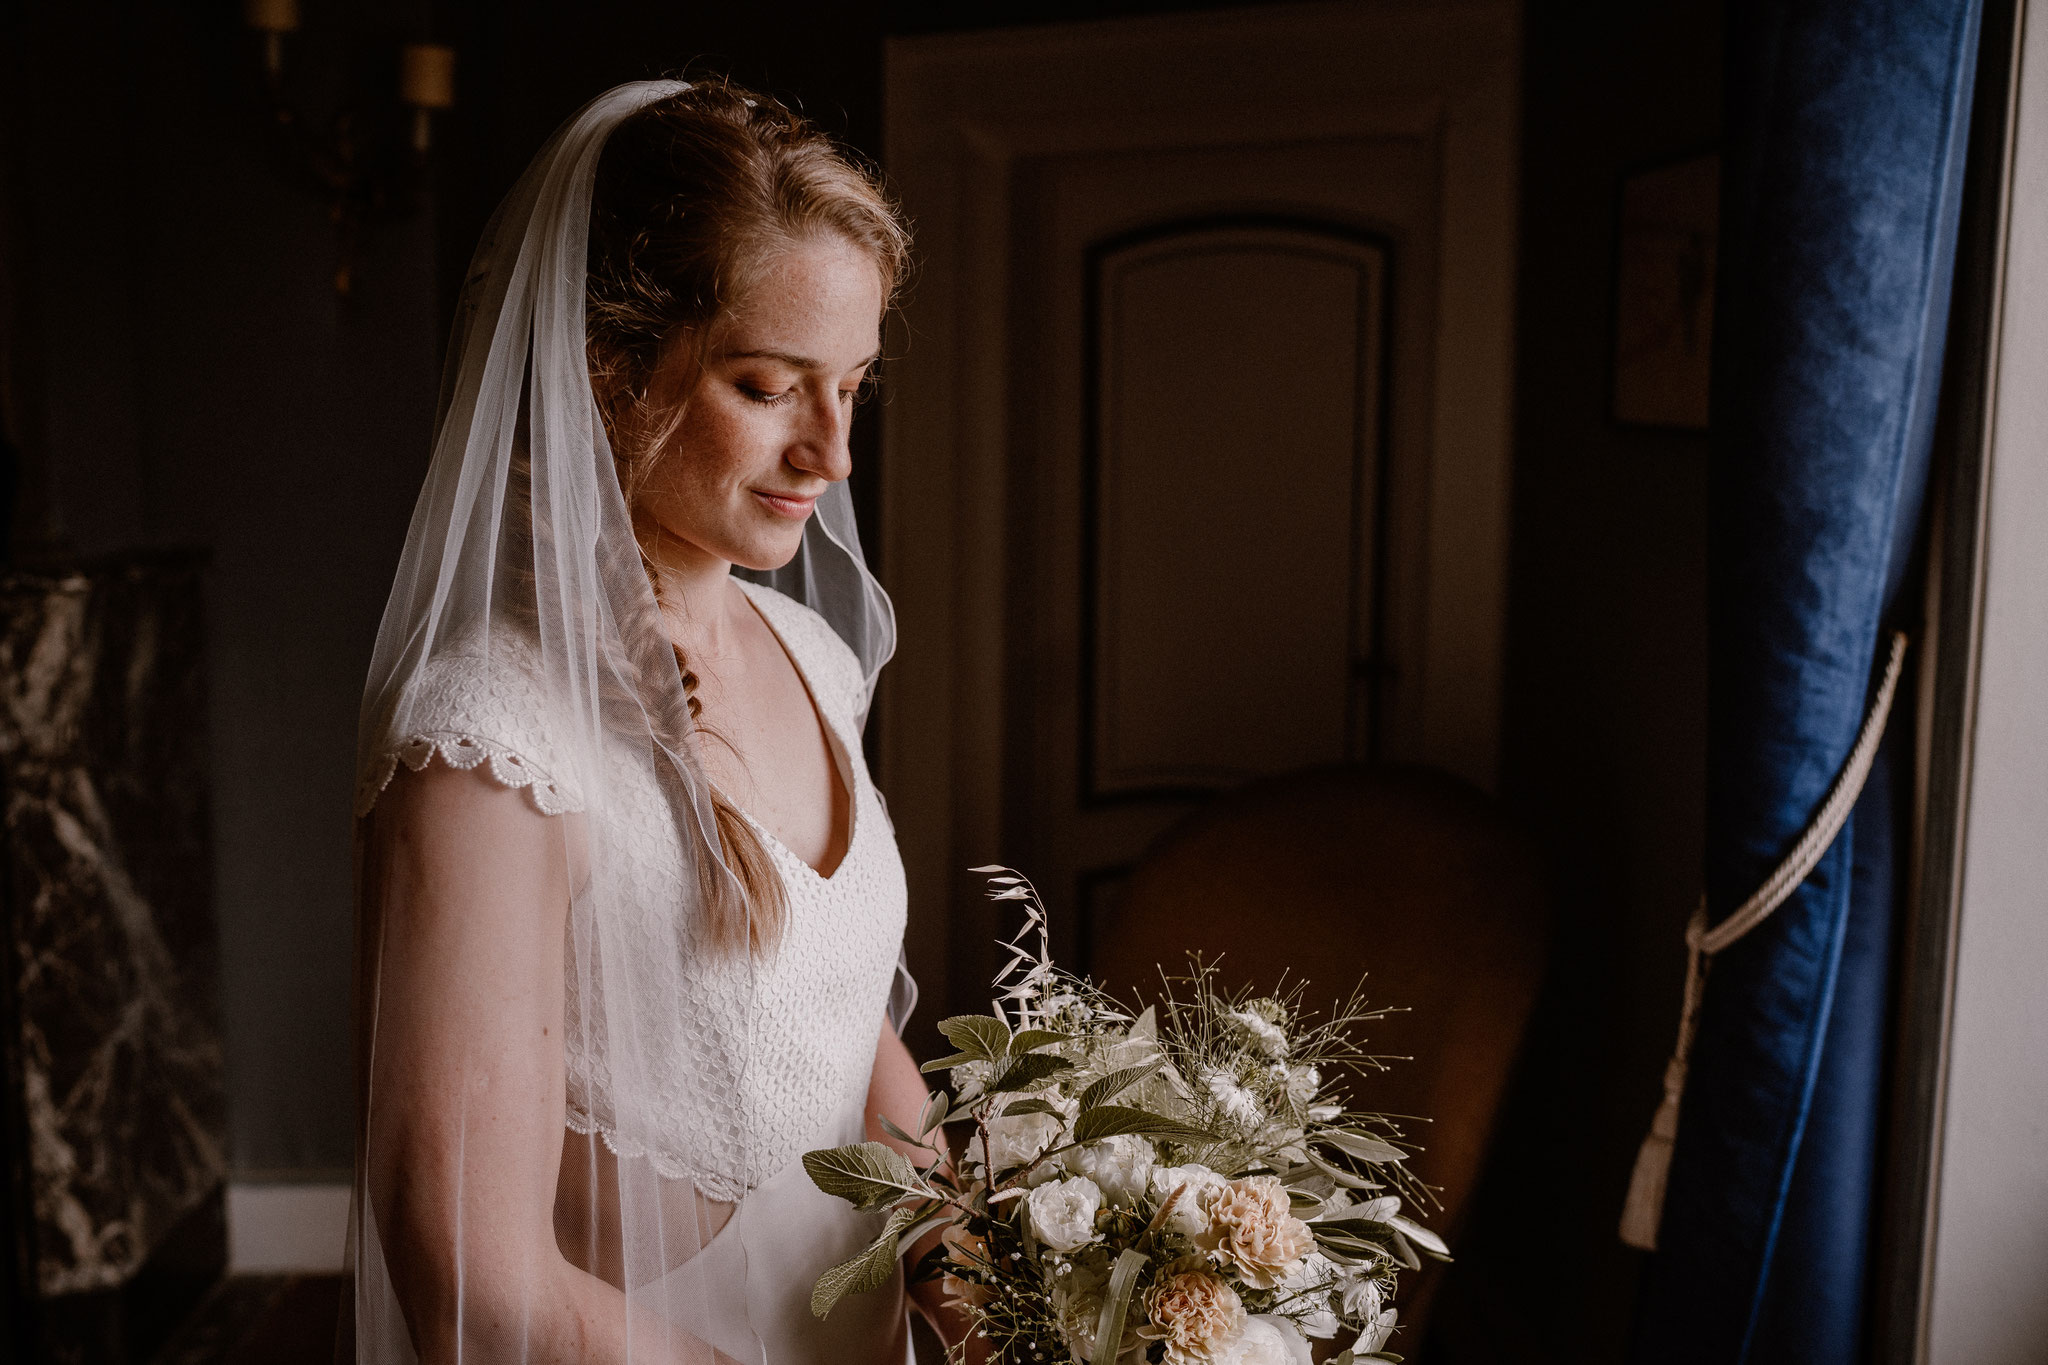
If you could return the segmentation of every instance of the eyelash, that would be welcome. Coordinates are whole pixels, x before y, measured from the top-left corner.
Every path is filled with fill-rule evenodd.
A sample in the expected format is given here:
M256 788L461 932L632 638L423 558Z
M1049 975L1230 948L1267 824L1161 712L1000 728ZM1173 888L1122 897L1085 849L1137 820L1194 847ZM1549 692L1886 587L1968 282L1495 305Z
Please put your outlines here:
M786 390L779 394L771 394L743 384L735 386L750 402L766 407L777 407L795 400L796 389ZM840 390L841 401L849 402L857 406L867 400L875 386L871 379L864 379L854 390Z

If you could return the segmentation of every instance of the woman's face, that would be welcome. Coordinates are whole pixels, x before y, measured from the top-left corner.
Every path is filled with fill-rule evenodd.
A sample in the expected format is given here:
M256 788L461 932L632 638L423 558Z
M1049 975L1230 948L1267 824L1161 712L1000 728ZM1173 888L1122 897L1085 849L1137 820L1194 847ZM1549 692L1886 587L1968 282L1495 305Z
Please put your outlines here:
M776 261L720 329L700 371L684 344L672 346L649 394L659 404L671 403L690 384L682 424L661 452L636 498L635 518L650 521L671 541L732 564L759 570L777 568L793 558L819 495L851 472L848 437L858 392L877 356L883 293L881 274L871 256L836 234L822 234L799 243Z

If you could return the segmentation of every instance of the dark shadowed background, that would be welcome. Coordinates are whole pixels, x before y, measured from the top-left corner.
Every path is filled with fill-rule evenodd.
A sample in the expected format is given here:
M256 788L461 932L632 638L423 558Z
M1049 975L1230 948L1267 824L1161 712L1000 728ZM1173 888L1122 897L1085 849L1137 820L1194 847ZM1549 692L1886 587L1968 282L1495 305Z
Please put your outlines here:
M429 37L459 50L457 106L438 120L428 188L415 212L372 223L355 255L348 298L331 287L338 238L324 201L276 164L258 101L259 50L236 5L80 2L13 12L0 45L8 409L22 453L12 549L22 563L158 545L205 549L215 879L235 1181L345 1182L351 1157L349 812L357 702L369 651L428 450L446 321L482 222L551 129L582 100L617 81L694 70L725 71L787 99L870 155L882 152L885 39L969 26L943 6L438 3L308 1L288 53L291 96L317 126L347 93L389 85L396 43ZM1473 1225L1439 1311L1434 1360L1619 1359L1638 1262L1613 1236L1631 1156L1654 1101L1682 968L1680 929L1698 891L1704 710L1706 435L1619 425L1609 415L1619 185L1627 172L1712 148L1719 120L1719 1L1531 0L1524 11L1511 563L1500 794L1546 850L1558 895L1551 969ZM1190 5L1014 4L989 9L976 28L1179 11ZM889 466L868 424L855 483L874 546L874 482Z

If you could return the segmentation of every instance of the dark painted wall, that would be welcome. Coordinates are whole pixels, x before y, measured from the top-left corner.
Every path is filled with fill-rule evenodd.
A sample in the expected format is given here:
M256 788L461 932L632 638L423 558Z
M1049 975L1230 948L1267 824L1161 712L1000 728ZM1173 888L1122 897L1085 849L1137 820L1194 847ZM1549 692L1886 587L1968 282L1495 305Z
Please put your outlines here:
M235 1165L243 1171L319 1172L348 1166L352 1101L348 1076L349 794L360 679L423 463L438 367L429 215L381 225L363 245L352 299L339 301L330 285L338 242L324 204L277 173L254 98L255 51L234 7L84 3L36 7L6 43L16 316L17 406L30 420L17 541L23 553L65 557L149 545L199 545L210 551L206 601L215 866ZM392 52L378 5L357 5L345 25L306 5L308 29L290 43L294 93L322 124L352 64Z
M1615 1231L1633 1155L1651 1115L1677 1021L1684 925L1699 892L1705 705L1706 436L1626 428L1607 417L1618 187L1624 172L1710 147L1719 134L1721 0L1645 5L1616 0L1535 0L1527 11L1515 484L1504 795L1552 853L1559 894L1554 964L1475 1226L1440 1307L1428 1362L1619 1360L1638 1276L1639 1254L1620 1246Z

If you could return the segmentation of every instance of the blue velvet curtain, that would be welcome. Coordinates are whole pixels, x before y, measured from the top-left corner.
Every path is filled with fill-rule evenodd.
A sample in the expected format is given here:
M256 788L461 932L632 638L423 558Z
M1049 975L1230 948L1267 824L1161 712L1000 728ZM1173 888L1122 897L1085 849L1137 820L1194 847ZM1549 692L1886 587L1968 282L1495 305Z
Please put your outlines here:
M1728 105L1715 352L1710 573L1711 652L1706 887L1714 921L1748 898L1795 842L1850 750L1879 665L1883 635L1913 608L1901 600L1921 516L1944 340L1979 19L1978 0L1733 0L1728 17ZM1632 1356L1641 1365L1753 1362L1847 1365L1862 1358L1898 861L1893 837L1909 782L1911 704L1904 704L1848 826L1805 883L1767 922L1715 959L1706 990L1656 1253L1648 1266Z

